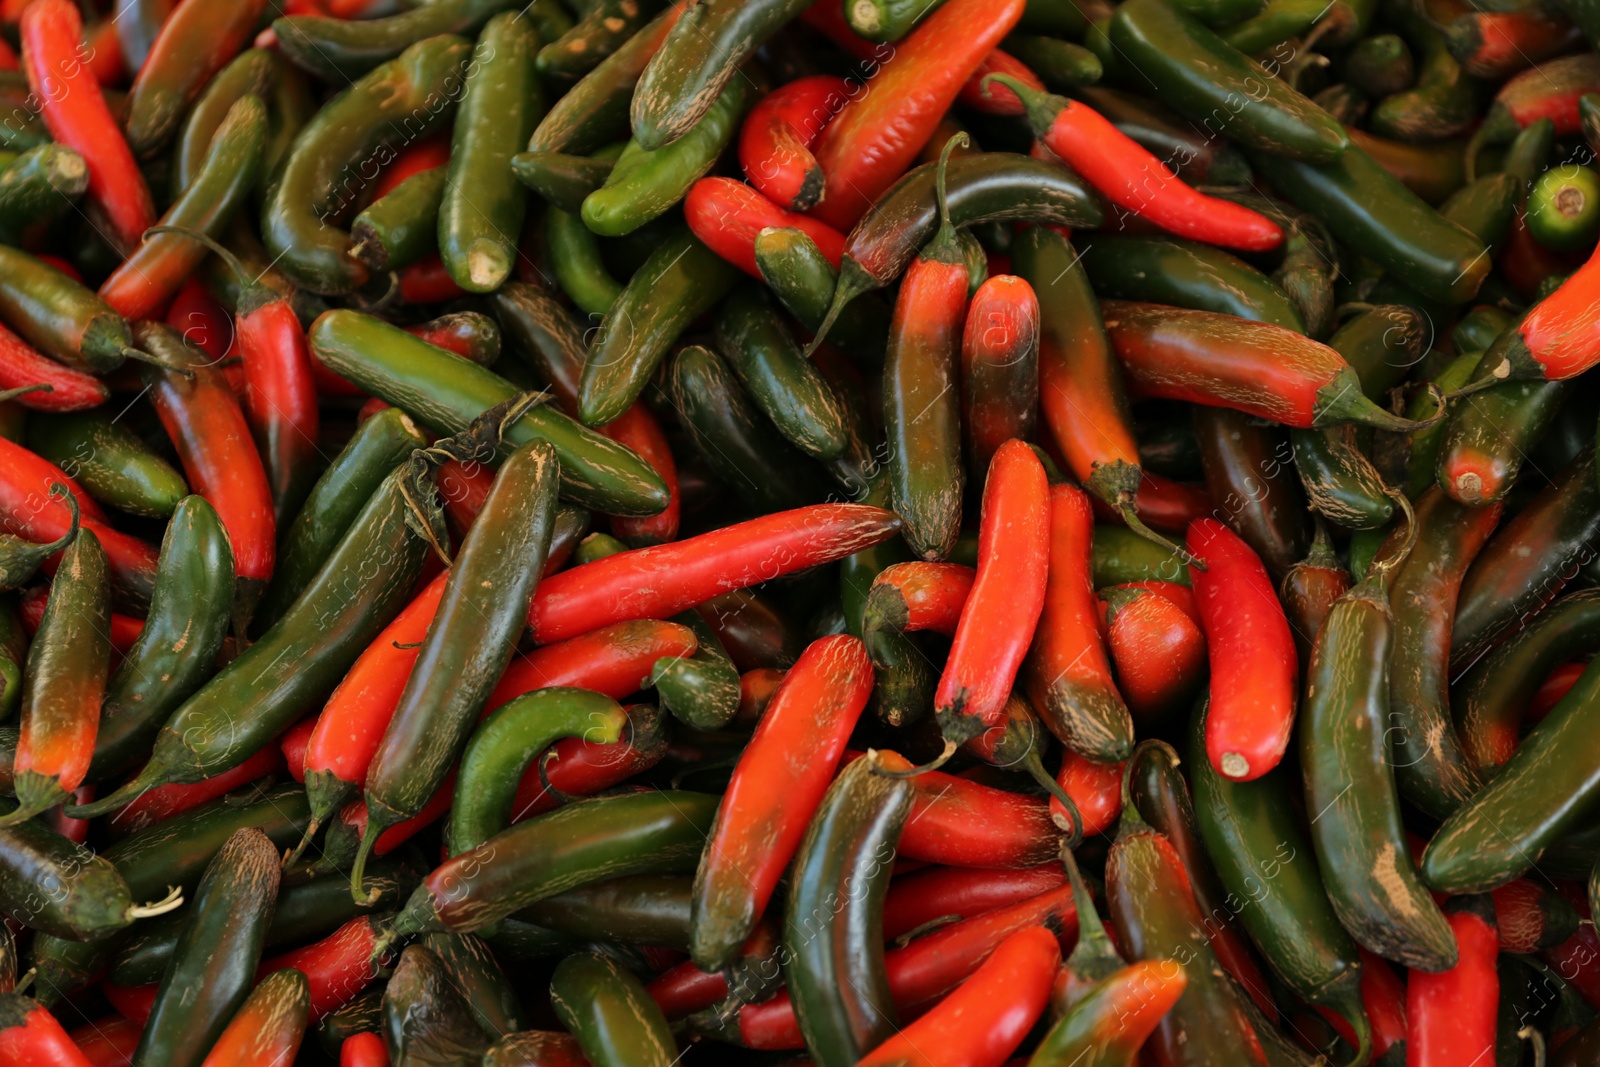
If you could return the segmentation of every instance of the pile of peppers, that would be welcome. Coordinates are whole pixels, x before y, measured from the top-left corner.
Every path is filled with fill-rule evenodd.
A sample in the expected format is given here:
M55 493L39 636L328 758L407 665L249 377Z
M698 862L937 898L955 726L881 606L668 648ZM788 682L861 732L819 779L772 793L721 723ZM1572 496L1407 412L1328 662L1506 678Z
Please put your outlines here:
M0 1067L855 1067L1584 1067L1600 1060L1600 137L1600 0L0 0Z

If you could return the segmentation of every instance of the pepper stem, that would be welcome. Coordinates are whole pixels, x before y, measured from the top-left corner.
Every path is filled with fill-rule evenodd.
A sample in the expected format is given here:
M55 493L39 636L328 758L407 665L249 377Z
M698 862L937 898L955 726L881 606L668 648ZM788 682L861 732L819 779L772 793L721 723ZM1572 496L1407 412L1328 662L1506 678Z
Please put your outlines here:
M1073 102L1063 97L1037 90L1011 75L997 72L985 75L980 83L980 88L987 93L990 83L997 82L1015 93L1023 105L1028 123L1035 136L1043 137L1054 124L1056 117L1065 109L1074 106Z
M953 756L957 749L959 743L945 738L943 751L937 757L925 764L900 770L886 769L874 760L873 773L891 779L909 778L940 769Z
M1406 522L1406 535L1397 552L1390 554L1382 554L1370 566L1363 581L1374 581L1381 586L1386 586L1389 575L1401 565L1408 556L1414 545L1418 536L1418 526L1414 509L1410 500L1402 490L1390 488L1387 494L1395 501L1402 511Z
M247 294L256 300L255 304L243 310L247 311L254 310L261 305L280 298L278 294L251 276L249 270L233 252L210 235L187 227L171 225L157 225L146 229L144 236L167 233L179 235L198 242L220 258L234 275L240 287L242 297Z
M281 866L286 869L294 865L301 857L314 838L321 825L321 819L313 815L303 836L293 849L286 852Z
M350 873L352 897L356 904L364 906L375 903L380 893L377 889L369 893L363 889L364 869L378 838L387 827L382 825L369 804L367 814L367 821Z
M1062 863L1072 886L1078 929L1078 943L1065 963L1073 973L1087 980L1098 981L1123 968L1126 964L1112 945L1071 849L1063 845L1061 852Z
M1064 847L1070 849L1080 844L1084 836L1084 822L1080 810L1073 799L1045 768L1036 749L1031 748L1021 761L1021 766L1052 798L1059 802L1066 811L1072 823L1071 830L1064 839Z
M40 551L45 554L52 554L68 546L76 538L81 526L80 506L74 494L61 482L53 482L50 487L49 495L54 498L58 497L62 499L71 512L69 529L57 540L41 547Z
M193 380L196 376L193 368L181 366L162 359L140 349L129 346L123 346L120 351L124 358L149 365L170 373L176 374L188 380Z
M0 393L0 402L8 401L35 392L53 392L53 386L46 383L39 383L6 390Z
M184 899L181 887L169 886L168 894L159 901L149 904L131 906L124 915L131 921L163 915L175 910L183 905Z
M107 796L85 805L64 805L64 812L69 818L86 819L97 817L122 807L129 803L145 792L168 782L165 770L152 759L135 777Z
M845 307L857 297L874 288L874 279L847 253L843 258L831 301L823 319L815 331L812 340L806 347L804 355L809 359L825 338L828 332Z

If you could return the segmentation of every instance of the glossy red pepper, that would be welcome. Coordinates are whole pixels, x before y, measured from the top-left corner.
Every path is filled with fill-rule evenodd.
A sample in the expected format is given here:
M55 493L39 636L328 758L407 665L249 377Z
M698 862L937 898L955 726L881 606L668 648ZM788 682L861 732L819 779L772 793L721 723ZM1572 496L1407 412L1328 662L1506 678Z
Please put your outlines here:
M813 641L789 671L735 766L697 873L691 911L691 956L706 970L726 967L759 920L833 778L845 745L872 693L873 669L861 640L848 635L836 635Z
M954 634L976 578L976 570L961 564L915 561L888 566L874 578L863 613L866 629L872 630L885 625L903 632L931 631L949 637Z
M990 465L983 498L976 578L967 597L935 698L935 710L947 743L957 744L998 723L1024 657L1034 637L1044 603L1051 546L1051 491L1042 465L1030 447L1015 438L999 447Z
M38 1002L28 997L9 993L0 995L0 1062L21 1067L89 1067L89 1062L77 1048L51 1012Z
M1122 809L1121 786L1125 762L1109 763L1095 762L1067 748L1062 748L1057 784L1072 798L1083 820L1082 831L1085 837L1105 833L1116 825ZM1070 817L1053 799L1051 803L1052 818L1059 827Z
M448 164L452 139L446 134L436 134L409 144L398 152L390 163L383 168L373 186L372 202L381 199L410 177Z
M1490 382L1507 378L1564 380L1577 376L1600 363L1600 312L1595 305L1600 294L1600 248L1550 295L1533 306L1514 330L1507 331L1485 355L1483 364Z
M1479 78L1497 80L1569 51L1582 40L1582 35L1571 22L1554 12L1530 7L1504 11L1471 11L1458 15L1444 30L1451 50L1467 73Z
M86 1024L72 1031L70 1035L74 1043L92 1067L130 1067L142 1030L141 1024L118 1014Z
M747 180L776 206L791 212L803 212L816 205L823 193L825 176L811 149L829 121L845 103L847 84L843 79L825 74L795 80L773 90L749 110L741 130L737 156Z
M109 399L110 391L100 380L82 371L68 367L44 356L0 323L0 392L42 384L50 387L19 394L12 399L24 407L40 411L61 412L83 410L95 407Z
M89 195L105 209L117 242L127 249L133 247L156 219L152 197L121 128L108 107L99 84L88 66L95 53L85 49L82 21L77 6L69 0L35 0L23 11L20 28L24 64L32 93L39 100L40 114L53 139L79 152L89 169Z
M259 965L256 976L257 981L276 971L292 968L307 976L310 995L310 1021L314 1024L358 995L379 976L373 950L378 947L380 932L373 917L361 916L347 922L322 940L264 961Z
M561 739L537 760L519 783L512 809L512 822L518 822L558 807L564 797L591 796L617 785L652 768L662 760L668 748L663 726L663 713L651 705L636 705L629 708L630 734L617 743L606 744L575 738Z
M845 238L840 231L824 222L777 206L755 189L731 178L713 176L700 179L692 186L683 202L684 215L691 230L705 244L720 256L757 279L762 278L755 260L755 240L762 230L769 228L795 228L805 233L837 270L843 255Z
M489 712L510 700L538 689L559 686L585 688L619 700L637 691L655 663L662 658L692 655L698 647L693 630L678 623L645 619L617 623L515 656L484 706Z
M1190 568L1191 581L1202 620L1210 669L1210 704L1204 728L1207 757L1217 772L1234 781L1250 781L1272 770L1283 758L1294 721L1299 663L1287 619L1260 558L1236 534L1215 519L1202 519L1190 527L1186 547L1207 569Z
M1003 73L992 80L1007 85L1021 99L1034 132L1047 148L1120 208L1167 231L1189 239L1247 251L1264 251L1279 247L1284 236L1279 225L1247 207L1204 195L1182 181L1159 159L1086 104L1037 90Z
M186 279L168 308L165 322L181 334L185 341L203 351L223 368L235 393L242 396L244 379L242 368L235 362L224 362L233 351L234 327L232 316L211 298L198 278L193 276Z
M870 90L853 96L826 127L813 151L826 176L825 192L813 215L842 230L854 225L877 198L905 172L932 135L966 81L1022 16L1023 0L948 0L898 43L870 83Z
M306 756L310 738L316 727L317 715L312 715L300 721L283 734L279 741L279 749L283 756L289 773L295 781L304 784Z
M1205 486L1174 481L1146 472L1142 476L1133 503L1134 512L1145 525L1155 530L1177 533L1184 531L1193 520L1215 513L1215 502ZM1096 497L1096 511L1110 517L1118 513L1106 503Z
M277 746L269 745L235 767L213 777L190 784L169 783L141 794L110 817L108 826L124 834L135 832L211 801L245 785L284 770L286 766L285 754Z
M436 252L415 263L409 264L399 272L399 285L402 298L407 304L428 304L461 298L467 295L451 278L442 261L440 255Z
M1042 798L991 787L961 776L925 770L910 777L914 790L912 809L898 846L898 857L957 867L1016 868L1036 866L1058 854L1063 833L1050 816L1050 805ZM915 770L897 754L880 750L879 757L885 768L903 773ZM853 752L846 755L846 764L862 754Z
M988 470L992 458L1006 441L1031 439L1038 407L1039 303L1031 285L1022 278L1002 273L987 278L970 300L962 339L961 366L962 426L970 470L979 475Z
M980 113L1011 116L1020 116L1026 113L1026 104L1005 82L988 80L991 75L1004 75L1036 93L1045 93L1045 85L1025 63L997 47L982 61L958 93L958 102L964 107Z
M494 469L484 464L451 459L442 464L434 477L447 518L453 533L458 539L465 536L485 504L494 480Z
M932 867L895 878L885 899L883 934L885 940L891 942L929 928L970 918L1024 901L1059 888L1067 883L1067 878L1059 863L1047 863L1035 867L1016 869L979 869Z
M1116 672L1118 688L1133 715L1142 722L1154 722L1183 706L1207 674L1206 639L1198 623L1175 603L1159 594L1142 590L1108 589L1100 594L1109 605L1107 617L1107 643Z
M1043 926L1029 926L1009 936L969 978L938 1005L857 1062L862 1067L884 1067L891 1064L916 1063L999 1067L1023 1040L1044 1011L1062 954L1056 937Z
M386 1045L383 1040L377 1033L363 1032L350 1035L341 1044L339 1058L339 1067L390 1067L390 1061Z
M763 516L673 543L621 552L550 576L539 585L528 618L536 641L546 644L588 632L610 623L642 618L666 618L725 593L839 559L886 540L899 531L899 519L894 513L866 505L819 504Z
M455 774L453 770L417 815L389 827L379 835L371 851L371 855L382 857L397 848L437 821L449 811L454 799ZM337 822L344 835L352 839L352 845L364 837L368 821L368 814L364 800L355 800L338 812Z
M611 521L612 534L632 547L660 544L676 540L681 519L681 501L677 465L667 437L655 415L641 402L636 402L618 418L598 428L603 435L628 447L645 459L666 484L669 495L668 505L656 515L643 517L612 516Z
M1499 985L1496 958L1501 948L1494 920L1494 908L1485 896L1457 898L1449 918L1459 951L1459 960L1453 968L1436 974L1411 969L1407 982L1407 1064L1411 1067L1457 1067L1468 1064L1494 1062Z
M1103 603L1107 592L1112 589L1148 592L1161 597L1174 605L1199 626L1200 620L1199 609L1192 589L1188 586L1169 581L1153 580L1142 580L1106 587L1099 592Z

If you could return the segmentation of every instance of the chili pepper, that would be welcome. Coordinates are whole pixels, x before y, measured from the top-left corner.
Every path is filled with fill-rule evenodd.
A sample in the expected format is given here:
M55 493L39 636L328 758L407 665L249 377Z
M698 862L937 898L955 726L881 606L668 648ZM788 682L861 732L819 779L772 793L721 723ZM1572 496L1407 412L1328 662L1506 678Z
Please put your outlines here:
M0 234L8 243L21 244L30 228L42 223L46 225L83 194L88 184L88 171L82 157L70 148L54 144L44 144L33 147L9 162L0 173Z
M1456 675L1536 613L1558 594L1576 572L1576 564L1592 553L1590 546L1600 532L1595 513L1600 507L1600 488L1596 484L1593 450L1580 455L1487 543L1463 581L1450 636L1452 675Z
M225 377L202 352L188 345L170 328L156 323L140 322L138 340L172 363L174 370L152 370L145 379L158 415L179 453L189 484L217 510L233 544L237 588L236 621L242 625L249 617L274 566L274 525L269 484L239 404Z
M23 407L46 412L74 412L96 407L109 398L109 390L96 378L48 359L0 324L0 390Z
M327 222L341 214L349 191L339 176L381 150L392 152L403 123L407 137L423 136L454 113L450 106L432 108L429 100L453 102L447 86L458 83L468 58L468 43L456 37L440 36L420 40L393 60L369 72L334 104L319 111L301 132L270 189L262 223L264 243L289 277L312 292L335 293L356 289L367 280L366 267L349 256L350 235ZM456 0L437 11L458 7L473 0Z
M47 1008L36 1000L14 993L0 994L0 1057L17 1064L28 1063L48 1065L52 1067L80 1067L90 1063Z
M308 335L312 353L326 365L370 393L393 400L430 429L443 434L459 433L483 412L518 395L517 388L491 371L466 362L375 318L338 309L320 316ZM589 431L545 404L529 408L504 434L503 448L506 453L538 437L551 441L560 461L564 492L573 502L615 515L653 515L667 503L668 493L660 479L639 456Z
M175 196L182 194L198 174L215 133L234 104L245 96L256 96L264 102L273 97L278 72L272 53L265 49L249 48L233 57L208 81L186 113L181 113L172 152L172 170L171 193ZM264 153L263 160L274 164L277 159L270 159Z
M822 799L796 855L783 936L791 956L785 968L790 997L807 1047L823 1066L853 1063L896 1029L896 1015L887 978L881 931L883 908L896 841L911 812L913 788L904 778L884 776L877 753L871 753L844 770Z
M21 723L22 731L16 754L14 787L19 801L18 809L0 818L0 826L9 826L30 818L68 799L84 779L94 747L109 658L109 589L105 555L92 531L81 531L63 553L41 624L29 648Z
M74 279L53 266L16 249L0 246L0 279L0 316L28 342L41 352L76 369L102 374L118 368L127 356L135 353L128 324L117 312Z
M206 1056L202 1067L225 1067L232 1064L254 1062L291 1061L298 1051L308 1020L309 993L306 976L296 969L276 971L264 979L253 989Z
M254 0L218 12L204 9L177 10L162 23L160 32L151 45L149 57L140 65L128 94L123 121L129 146L137 156L152 156L176 136L182 119L205 87L243 47L255 28L265 4Z
M1081 819L1081 831L1085 837L1101 835L1115 825L1121 809L1120 786L1125 763L1096 763L1067 748L1063 748L1056 780L1058 787L1072 799ZM1058 824L1071 814L1052 803L1051 818Z
M600 188L615 167L617 151L604 150L592 156L573 155L559 152L521 152L511 158L511 170L525 186L539 193L554 207L566 213L575 215L580 212L583 200L596 189Z
M1469 75L1492 80L1502 78L1570 51L1582 35L1578 28L1557 13L1531 9L1504 11L1471 11L1458 15L1443 31L1447 47Z
M1385 412L1360 392L1359 382L1349 364L1333 349L1269 323L1251 322L1207 312L1112 300L1103 302L1107 332L1136 390L1146 395L1221 406L1303 428L1352 422L1404 433L1420 428L1416 424ZM1275 369L1281 377L1274 381L1266 377Z
M625 737L615 745L605 745L574 739L561 740L539 759L538 772L525 775L517 791L513 821L520 821L552 809L558 805L557 796L591 796L650 769L660 762L667 753L668 741L664 715L651 705L634 705L628 708L629 724Z
M1022 220L1073 227L1095 227L1103 220L1091 192L1062 166L1008 153L982 153L951 159L947 167L946 203L953 226L963 228L988 222ZM921 246L933 236L941 218L935 187L938 164L923 164L880 195L872 212L849 232L838 281L826 316L815 331L819 339L828 334L836 316L861 294L888 285L904 271Z
M158 1062L176 1067L199 1064L237 1010L246 1000L280 882L279 856L271 840L259 829L243 829L232 835L209 864L196 892L189 922L175 948L135 1054L134 1063Z
M1004 442L1013 438L1024 440L1032 435L1038 395L1039 304L1031 286L1024 280L1007 274L989 278L972 297L963 332L961 366L962 425L969 468L975 476L987 470L992 458Z
M398 409L389 409L360 424L354 435L321 475L283 535L273 577L256 613L257 625L275 623L312 580L364 506L388 474L417 448L426 447L427 439L406 414Z
M1372 110L1370 124L1375 133L1407 142L1435 140L1459 134L1470 128L1482 111L1485 92L1480 83L1466 74L1450 50L1445 36L1424 18L1407 11L1398 16L1398 26L1417 50L1416 82L1412 87L1385 97Z
M104 208L117 242L132 248L156 217L151 195L120 127L110 112L100 87L85 62L81 19L76 7L65 0L46 0L25 10L20 26L24 62L30 88L39 101L40 113L54 140L80 153L89 169L89 195Z
M807 822L821 803L823 793L870 693L871 667L860 640L839 634L811 645L787 675L734 770L727 799L712 830L710 844L697 874L693 901L691 953L696 963L708 971L726 968L753 929L789 861L794 855ZM797 731L806 734L813 749L803 763L794 763L789 754Z
M1423 1064L1486 1062L1494 1056L1499 983L1494 961L1500 949L1492 904L1485 896L1453 900L1449 920L1460 950L1460 960L1450 969L1440 973L1414 971L1407 982L1407 1063Z
M754 250L757 236L767 228L794 228L804 232L816 245L832 266L836 265L843 253L845 236L826 224L778 207L748 186L729 178L707 177L695 181L684 200L684 210L690 228L697 237L720 256L754 277L760 277Z
M481 517L463 541L413 670L367 772L364 794L370 816L352 872L352 892L361 897L361 873L367 853L382 831L419 813L466 743L469 730L512 653L548 551L559 468L553 447L547 442L533 442L513 453L499 471ZM500 425L520 415L520 406L497 413L483 438L468 437L457 449L458 458L498 446Z
M351 238L354 243L349 254L373 270L402 269L423 260L438 251L439 213L445 191L448 168L442 165L412 175L377 198L351 220Z
M1594 646L1593 628L1600 606L1600 595L1584 590L1566 595L1545 607L1460 677L1451 696L1464 759L1482 778L1489 779L1509 761L1517 749L1525 709L1552 670ZM1574 668L1581 673L1583 663Z
M421 943L437 957L485 1034L494 1039L525 1028L527 1024L515 990L511 988L488 943L472 935L434 933L425 935Z
M1500 88L1467 148L1469 166L1474 162L1482 146L1507 141L1519 130L1541 118L1552 118L1557 136L1568 136L1580 132L1579 101L1585 93L1600 91L1600 63L1586 52L1546 61L1509 79Z
M1205 639L1198 623L1174 603L1157 594L1142 590L1113 588L1100 594L1107 604L1107 646L1116 671L1119 692L1140 721L1149 723L1165 718L1192 695L1205 670Z
M873 579L862 614L862 637L875 669L874 696L879 716L893 726L916 720L932 703L937 678L931 666L919 656L902 657L899 638L908 633L927 630L953 637L962 608L971 590L976 571L961 564L915 562L889 565Z
M884 905L884 940L892 943L910 935L1011 906L1066 885L1066 876L1057 863L1032 868L997 870L934 868L901 876L892 881Z
M310 586L272 628L174 711L156 738L150 761L129 784L84 809L90 816L112 810L146 789L169 782L199 781L242 762L304 713L308 703L328 691L408 596L420 572L427 541L411 524L430 526L437 539L438 506L410 486L415 478L402 467L372 497ZM295 671L276 672L269 684L262 681L262 663L295 662Z
M324 1051L330 1054L337 1054L342 1043L350 1037L363 1033L378 1038L378 1048L383 1054L382 1060L372 1067L385 1067L389 1063L387 1052L380 1035L383 1029L383 1004L384 990L369 989L344 1007L333 1013L320 1024L314 1033ZM368 1067L363 1062L354 1067Z
M396 1063L436 1061L441 1062L476 1060L489 1048L489 1039L471 1013L440 959L420 944L406 947L382 995L382 1024L386 1045Z
M1057 485L1049 488L1050 518L1050 546L1044 602L1024 675L1025 686L1050 731L1073 751L1104 763L1125 759L1132 746L1133 723L1111 679L1109 664L1099 632L1090 570L1092 514L1086 495L1071 486Z
M608 272L600 258L598 239L576 215L551 207L545 214L545 239L553 273L559 286L580 310L591 316L604 316L624 289Z
M1273 324L1301 333L1304 326L1284 292L1258 271L1231 255L1200 245L1171 238L1124 235L1109 235L1097 237L1083 248L1086 269L1097 293L1104 297L1140 300L1219 313Z
M505 8L504 0L451 0L436 10L412 10L376 19L351 20L314 14L300 14L274 20L271 27L279 48L297 66L328 82L350 83L422 40L444 35L475 37L492 15ZM548 17L549 6L541 4L533 15L540 19Z
M612 516L610 522L614 535L634 547L670 542L678 536L682 505L677 465L665 433L656 418L645 406L637 402L620 417L602 428L602 433L644 458L668 487L669 504L655 516L637 517Z
M134 832L218 798L241 787L282 771L285 765L285 754L280 750L270 747L259 752L235 768L203 781L187 785L169 784L147 792L117 811L110 819L108 826L122 833Z
M747 180L778 208L793 212L807 211L817 205L824 191L825 174L811 151L827 122L841 106L849 83L834 76L819 75L797 79L773 90L751 108L743 123L738 149L740 164Z
M128 1067L138 1040L141 1024L115 1014L106 1018L91 1022L70 1032L69 1036L79 1051L92 1067Z
M1217 874L1240 921L1275 973L1300 997L1334 1011L1354 1029L1357 1063L1367 1062L1371 1030L1360 998L1361 968L1357 947L1340 924L1323 886L1312 849L1295 818L1285 775L1275 771L1248 783L1229 781L1216 773L1200 753L1206 715L1202 709L1194 718L1191 739L1196 822Z
M1319 521L1310 551L1304 559L1289 569L1280 585L1279 592L1302 665L1308 664L1317 635L1333 604L1348 591L1352 583L1350 575L1333 551L1325 525Z
M1047 1033L1029 1063L1030 1067L1065 1067L1081 1061L1118 1067L1135 1062L1139 1049L1187 989L1186 971L1176 960L1139 961L1098 978ZM1099 936L1114 963L1121 963L1102 931Z
M1592 248L1600 219L1596 215L1596 200L1600 195L1600 183L1591 169L1566 162L1545 172L1535 182L1529 194L1525 221L1531 235L1544 247L1557 251L1583 251Z
M634 873L670 873L697 859L716 806L717 797L678 791L652 791L571 805L514 826L477 848L446 861L419 887L396 918L393 929L396 937L432 930L469 934L544 898L592 881Z
M666 1019L638 979L606 956L584 953L567 957L557 967L551 979L551 1003L559 1020L575 1035L585 1057L599 1067L620 1067L624 1064L636 1064L640 1067L669 1067L678 1057L676 1042Z
M322 940L261 962L255 972L258 980L265 981L270 975L289 972L302 974L309 982L307 1002L309 1020L314 1023L349 1001L378 976L376 968L382 958L382 951L376 951L380 936L379 923L370 916L361 916L348 921Z
M13 590L23 587L31 580L41 564L49 557L61 553L76 539L80 529L80 514L76 499L63 483L54 483L51 487L51 497L61 499L70 510L71 520L67 531L54 541L41 544L6 533L0 533L0 589ZM36 634L40 626L36 624L30 628ZM39 613L41 622L45 611L42 606ZM104 570L103 549L99 557Z
M181 475L126 427L99 413L75 412L68 414L36 414L29 420L26 443L36 454L71 471L71 476L97 499L132 514L158 518L168 517L188 491Z
M817 331L827 314L839 273L807 234L793 227L761 230L754 244L757 265L762 277L783 305L809 330ZM869 295L861 295L844 307L830 329L830 340L869 366L881 366L890 319L889 308Z
M576 85L553 104L534 132L527 145L528 151L588 152L627 134L629 104L641 75L652 58L659 50L684 9L669 4L663 11L579 80Z
M1405 38L1395 33L1385 33L1367 37L1354 45L1344 59L1343 77L1345 81L1369 97L1380 98L1412 88L1417 73L1413 56ZM1447 34L1447 41L1454 39Z
M673 875L640 875L583 886L544 900L518 913L518 919L577 937L656 944L680 949L688 946L690 938L691 879ZM456 936L433 934L429 938Z
M1500 949L1507 952L1530 953L1554 946L1567 940L1576 932L1579 920L1575 910L1559 893L1525 879L1517 879L1493 890L1491 894Z
M447 269L458 285L471 292L491 292L505 280L515 262L517 237L522 228L527 193L510 170L510 159L527 141L544 109L533 60L538 43L537 31L517 13L503 11L489 20L479 38L463 91L439 213L438 244Z

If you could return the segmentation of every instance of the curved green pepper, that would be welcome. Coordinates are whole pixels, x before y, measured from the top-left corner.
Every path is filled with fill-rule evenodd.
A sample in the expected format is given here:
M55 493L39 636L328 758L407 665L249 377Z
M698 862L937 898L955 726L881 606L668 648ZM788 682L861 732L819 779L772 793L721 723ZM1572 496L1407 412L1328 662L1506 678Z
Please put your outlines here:
M642 982L609 957L592 954L569 955L556 968L551 978L550 993L552 1007L564 1027L575 1035L585 1058L596 1067L672 1067L679 1058L676 1042L665 1015L646 990Z
M336 84L352 82L419 43L445 35L474 36L494 14L527 5L514 0L433 0L384 18L355 20L313 15L296 15L275 19L272 26L280 50L298 66L325 80Z
M440 166L410 176L362 210L351 222L352 247L348 253L375 271L397 270L423 259L438 249L440 210L446 187L448 167Z
M551 270L558 285L579 309L592 317L603 318L625 290L611 275L601 257L598 238L577 215L553 206L546 211L544 232Z
M1401 27L1418 51L1417 78L1412 88L1388 96L1373 107L1370 124L1374 132L1404 141L1438 140L1464 132L1481 117L1488 91L1483 83L1465 73L1450 51L1444 35L1418 15L1405 8L1396 8L1394 14L1401 22Z
M120 116L129 147L141 158L160 152L176 134L186 113L212 79L215 71L248 41L266 4L264 0L237 0L233 3L178 7L163 21L158 41L161 47L152 51L137 71Z
M587 73L636 34L646 20L658 11L661 3L642 0L600 0L591 6L570 29L540 49L537 56L537 69L541 75L558 81L576 79Z
M1172 237L1133 235L1093 235L1080 245L1084 266L1098 296L1135 300L1210 311L1270 323L1298 332L1305 332L1304 324L1285 293L1260 271L1234 256L1214 247Z
M189 491L181 474L122 424L95 411L54 414L34 412L29 421L26 440L29 448L63 469L99 501L135 515L157 518L167 517Z
M755 258L764 281L787 310L808 330L818 331L827 315L839 274L808 235L796 228L766 228L756 237ZM882 365L891 317L890 309L879 298L864 292L844 307L830 327L829 340L855 358L874 368Z
M550 151L523 151L512 157L511 168L518 180L545 198L553 207L573 215L580 212L585 198L605 183L615 166L616 160L597 156L583 156Z
M678 5L669 5L666 9L581 79L553 104L530 138L526 149L530 151L585 153L627 135L629 105L642 72L659 49L683 11Z
M173 149L171 193L175 198L188 187L200 170L214 134L235 102L245 96L255 96L268 101L275 79L275 65L272 52L254 47L239 54L212 79L187 113Z
M41 352L77 368L101 375L119 367L133 346L131 328L123 317L91 291L61 271L17 249L0 244L0 319Z
M614 879L583 886L545 899L519 912L517 918L573 937L603 941L609 940L674 947L685 951L689 948L692 879L679 875L647 874Z

